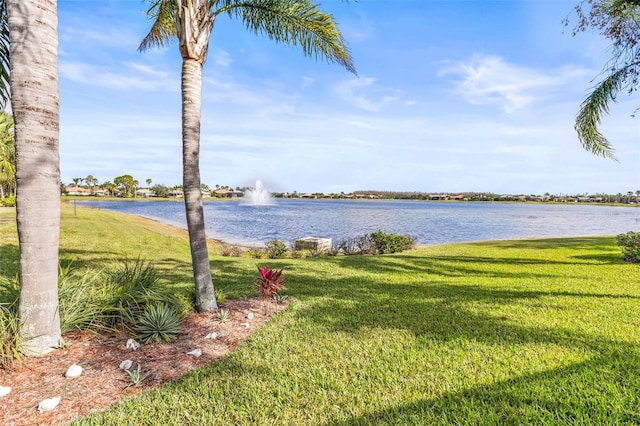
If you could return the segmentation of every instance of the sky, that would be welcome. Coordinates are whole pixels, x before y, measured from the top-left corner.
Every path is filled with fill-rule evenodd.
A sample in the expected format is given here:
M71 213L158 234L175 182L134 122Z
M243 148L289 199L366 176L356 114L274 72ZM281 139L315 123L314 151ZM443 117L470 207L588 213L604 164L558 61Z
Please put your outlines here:
M437 192L491 192L501 194L566 194L623 193L640 190L640 119L632 116L640 104L640 96L621 94L600 128L613 145L619 162L597 157L583 149L572 126L580 104L603 75L603 69L611 54L609 41L593 31L574 35L561 23L565 17L577 22L573 9L578 0L433 1L429 0L324 0L320 7L334 16L349 46L358 75L352 74L339 65L305 57L300 49L284 46L249 32L237 21L222 15L215 23L203 75L200 178L206 185L253 186L259 178L269 191L347 193L362 190ZM144 12L147 3L136 0L59 0L60 149L62 182L91 175L103 182L128 173L145 186L148 178L154 184L179 185L182 181L180 72L181 62L177 44L140 53L137 48L151 26Z

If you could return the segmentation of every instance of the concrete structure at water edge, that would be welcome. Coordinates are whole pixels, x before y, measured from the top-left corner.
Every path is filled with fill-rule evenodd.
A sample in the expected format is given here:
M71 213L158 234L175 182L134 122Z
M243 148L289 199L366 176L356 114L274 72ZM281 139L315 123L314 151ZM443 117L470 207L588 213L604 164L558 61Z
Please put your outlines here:
M295 241L295 250L310 250L316 252L327 252L331 250L332 246L332 242L331 238L327 238L317 237L308 236Z

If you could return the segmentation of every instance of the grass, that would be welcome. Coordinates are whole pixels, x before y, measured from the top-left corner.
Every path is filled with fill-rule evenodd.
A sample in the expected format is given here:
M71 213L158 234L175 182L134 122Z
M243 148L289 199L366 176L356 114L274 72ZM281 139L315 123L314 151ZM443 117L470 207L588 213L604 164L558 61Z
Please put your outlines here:
M225 359L193 372L181 380L123 402L102 413L80 420L76 424L165 424L351 425L480 424L565 424L596 425L640 423L640 265L624 263L614 237L564 238L431 246L395 255L265 260L211 256L215 282L230 299L252 295L257 261L273 269L284 269L292 304ZM161 270L165 285L187 292L191 285L186 233L153 222L114 213L78 208L76 217L67 205L63 213L61 257L92 269L123 257L148 259ZM8 215L0 208L0 275L11 276L17 269L17 248L12 239L15 226L2 221Z

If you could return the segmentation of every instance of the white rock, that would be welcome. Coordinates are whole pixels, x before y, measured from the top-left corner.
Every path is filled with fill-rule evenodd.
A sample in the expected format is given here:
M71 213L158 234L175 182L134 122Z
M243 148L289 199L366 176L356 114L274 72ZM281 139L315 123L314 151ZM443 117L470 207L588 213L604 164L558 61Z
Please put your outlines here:
M200 348L197 348L189 352L187 352L187 355L191 355L195 357L197 357L201 356L202 352Z
M251 325L247 322L245 323L241 323L240 325L248 329L250 326Z
M250 311L247 315L247 319L250 320L252 320L254 318L254 314L251 312Z
M0 397L3 397L7 395L11 392L12 388L10 387L0 386Z
M132 360L127 359L127 360L122 361L119 366L119 369L124 370L129 370L132 366Z
M138 349L140 347L140 343L131 338L127 340L126 344L126 348L134 351Z
M70 378L74 378L78 377L82 374L83 368L76 364L72 364L67 370L65 374L65 377Z
M46 399L40 402L38 406L38 411L42 412L47 411L49 411L55 409L58 405L61 399L61 397L57 396L59 397L54 397Z
M212 332L208 333L205 337L205 339L216 339L217 337L217 333L215 332Z

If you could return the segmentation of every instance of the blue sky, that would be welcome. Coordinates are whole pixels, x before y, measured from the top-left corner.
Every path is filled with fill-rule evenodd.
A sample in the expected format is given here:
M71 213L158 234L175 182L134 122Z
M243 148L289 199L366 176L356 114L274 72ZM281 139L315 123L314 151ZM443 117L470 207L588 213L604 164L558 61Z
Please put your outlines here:
M560 22L571 13L577 1L525 0L482 1L362 0L358 2L322 1L321 7L335 16L351 50L358 77L335 65L304 57L301 52L247 32L239 23L225 16L216 21L203 74L201 181L209 185L250 186L260 178L271 191L336 192L372 189L389 191L531 193L614 193L640 190L640 120L631 116L640 104L638 96L621 95L601 127L614 146L620 162L599 158L583 150L572 127L579 105L601 74L610 52L608 41L592 31L574 36ZM136 48L149 29L144 2L133 0L59 0L61 126L60 141L62 182L91 174L102 182L126 173L143 183L147 180L171 186L181 183L180 84L181 59L176 45L140 53Z

